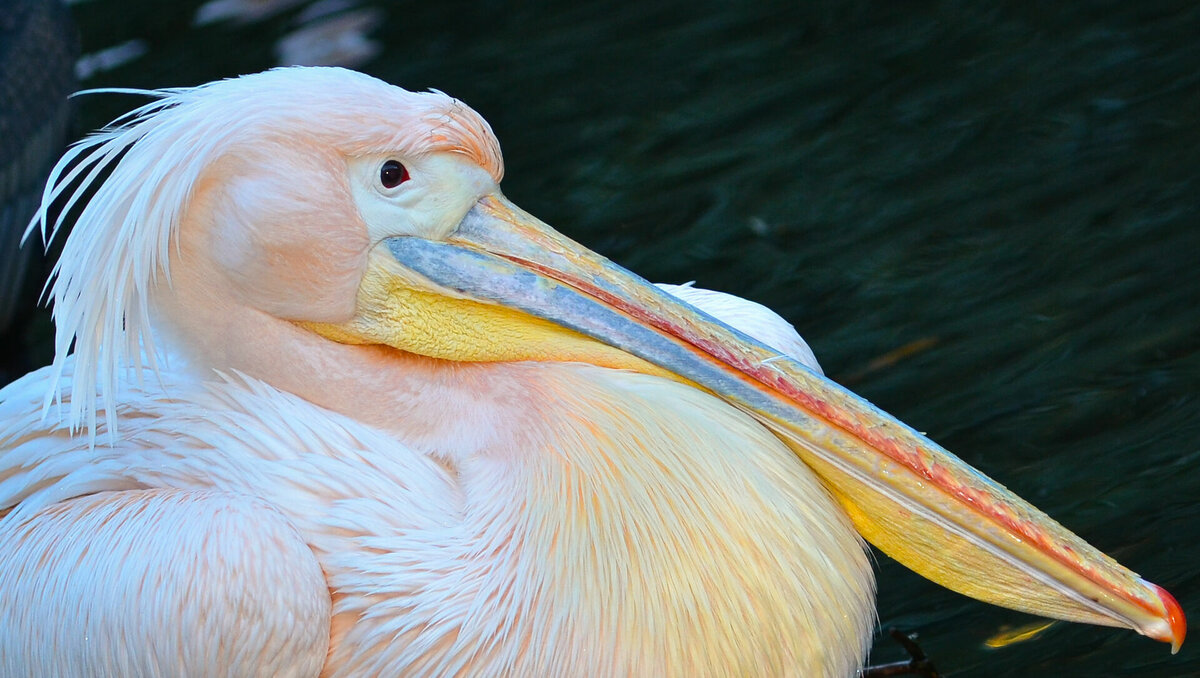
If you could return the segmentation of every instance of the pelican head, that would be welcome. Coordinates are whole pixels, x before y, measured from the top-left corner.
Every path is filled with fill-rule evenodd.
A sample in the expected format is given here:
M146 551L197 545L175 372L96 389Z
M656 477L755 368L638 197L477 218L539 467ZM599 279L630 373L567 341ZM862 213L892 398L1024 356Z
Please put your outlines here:
M73 343L75 358L70 424L95 431L102 411L109 437L119 436L120 377L126 366L157 371L165 359L180 363L199 380L236 372L388 433L436 461L468 488L543 482L545 475L512 472L546 457L605 479L567 492L560 484L505 511L575 516L541 532L529 532L521 548L540 549L566 591L580 572L600 568L616 583L636 568L655 568L661 590L644 597L668 607L697 595L685 612L656 618L664 626L692 623L698 636L680 645L712 644L730 667L796 671L807 655L828 676L854 672L870 638L872 578L854 530L908 567L943 585L987 602L1055 618L1129 628L1178 648L1186 628L1180 607L1164 590L1143 580L931 441L789 355L715 318L563 236L505 199L498 186L504 171L499 145L484 118L445 93L411 93L362 74L332 68L288 68L187 88L153 92L154 100L72 149L59 165L44 204L93 189L64 248L53 287L59 372ZM679 420L682 405L664 402L674 420L645 411L589 422L587 411L556 409L566 437L532 413L548 399L618 412L622 401L590 395L625 374L634 400L655 387L696 409L696 421ZM609 537L635 555L675 550L729 571L706 591L674 590L674 572L651 557L606 562L598 531L619 518ZM681 440L706 417L737 423L745 448L664 453L630 442L639 436ZM737 634L779 622L807 649L759 665L766 642L739 642ZM597 654L625 652L631 634L671 635L670 628L595 628ZM583 611L621 598L581 585L569 598ZM565 623L541 629L539 643L553 643ZM542 381L573 370L592 376L580 381ZM593 531L564 554L572 530ZM753 482L740 479L739 460L756 469ZM657 486L672 493L663 505L649 499ZM639 544L640 524L663 523ZM800 515L809 504L821 507L818 521ZM43 231L59 228L42 212Z

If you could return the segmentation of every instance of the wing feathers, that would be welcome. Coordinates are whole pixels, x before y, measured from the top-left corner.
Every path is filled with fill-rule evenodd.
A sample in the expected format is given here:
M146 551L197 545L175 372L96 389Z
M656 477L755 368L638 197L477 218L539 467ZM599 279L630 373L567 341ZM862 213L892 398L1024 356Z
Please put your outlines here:
M157 489L99 493L58 503L29 516L0 520L0 590L5 592L0 619L0 676L126 676L149 675L196 676L317 676L326 658L331 598L317 559L288 519L262 501L235 493Z

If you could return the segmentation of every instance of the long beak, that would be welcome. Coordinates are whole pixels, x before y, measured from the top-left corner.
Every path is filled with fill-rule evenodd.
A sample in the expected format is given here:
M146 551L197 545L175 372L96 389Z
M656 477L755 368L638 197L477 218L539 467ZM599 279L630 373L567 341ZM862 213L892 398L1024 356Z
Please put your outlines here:
M1187 631L1183 612L1170 593L1129 571L1015 495L914 430L845 389L748 336L716 320L560 234L496 194L483 197L443 243L403 236L385 242L395 259L436 286L477 301L519 309L632 354L705 389L758 418L824 479L864 537L911 569L947 587L979 599L1026 612L1068 620L1130 628L1178 649Z

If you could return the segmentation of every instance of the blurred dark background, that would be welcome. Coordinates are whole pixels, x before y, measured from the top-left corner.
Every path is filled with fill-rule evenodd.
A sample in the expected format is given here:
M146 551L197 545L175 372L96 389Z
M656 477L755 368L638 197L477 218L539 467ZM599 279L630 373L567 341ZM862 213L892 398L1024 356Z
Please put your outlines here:
M1187 612L1200 615L1200 406L1200 6L1193 2L965 3L937 2L652 2L605 7L557 3L375 3L346 0L223 0L163 3L155 0L79 0L60 15L47 1L9 0L0 17L0 75L26 78L24 86L0 88L0 186L36 185L46 166L14 163L13 139L32 139L65 110L74 116L73 135L99 126L141 102L136 97L100 94L62 101L72 60L80 88L188 86L286 63L340 63L411 89L438 88L462 99L489 119L505 147L508 196L562 231L656 281L696 283L755 299L780 311L809 340L828 373L989 473L1133 569L1175 593ZM1172 658L1167 647L1124 631L1059 623L1018 642L1034 618L978 603L936 587L879 554L879 626L916 630L926 654L949 676L1200 676L1200 650L1194 642ZM38 258L23 266L24 286L0 279L0 295L9 306L0 384L50 359L48 314L32 308L48 263ZM12 27L37 13L61 28L36 34L48 57L18 53ZM898 660L904 653L881 633L871 660ZM31 116L40 129L16 134L2 125Z

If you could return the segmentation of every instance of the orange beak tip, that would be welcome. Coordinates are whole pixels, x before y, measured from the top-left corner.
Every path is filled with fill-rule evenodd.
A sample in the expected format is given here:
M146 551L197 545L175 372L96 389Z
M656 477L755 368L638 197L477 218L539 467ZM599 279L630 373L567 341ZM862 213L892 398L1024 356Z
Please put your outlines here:
M1156 592L1162 602L1165 612L1165 619L1168 623L1169 632L1149 636L1154 639L1171 644L1172 654L1176 654L1184 641L1187 629L1186 619L1182 608L1174 597L1160 586L1147 582L1148 586Z

